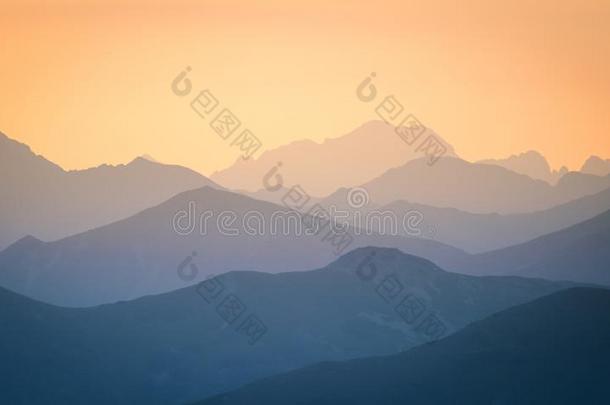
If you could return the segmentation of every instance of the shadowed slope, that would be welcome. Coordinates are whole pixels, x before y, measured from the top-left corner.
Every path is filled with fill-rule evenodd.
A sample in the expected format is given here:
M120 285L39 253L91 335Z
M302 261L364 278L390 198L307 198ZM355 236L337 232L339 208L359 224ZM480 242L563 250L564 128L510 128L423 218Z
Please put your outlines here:
M333 363L324 363L257 382L238 390L201 402L200 405L277 404L297 403L302 405L427 404L569 404L582 403L601 404L607 402L610 379L610 322L607 317L610 310L610 291L598 289L578 288L559 292L493 315L468 327L438 342L421 346L397 355Z

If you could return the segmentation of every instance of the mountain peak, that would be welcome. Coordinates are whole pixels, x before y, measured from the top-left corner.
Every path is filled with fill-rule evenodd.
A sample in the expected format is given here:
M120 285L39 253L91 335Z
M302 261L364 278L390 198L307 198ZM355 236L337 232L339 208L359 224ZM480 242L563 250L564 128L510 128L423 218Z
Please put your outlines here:
M512 155L507 158L499 159L489 159L478 161L477 163L487 164L501 166L517 173L526 175L534 179L543 180L551 184L556 183L561 177L565 173L563 169L559 171L552 171L545 157L539 152L534 150L530 150L516 155Z
M393 248L370 246L355 249L345 254L328 266L331 269L350 270L355 270L363 266L367 266L371 264L375 267L375 271L379 270L385 273L401 273L403 272L425 274L441 272L446 272L430 261L421 257L405 253L397 248Z
M198 173L180 166L155 163L141 157L134 159L130 164L102 165L83 170L67 171L33 152L28 146L2 135L0 139L0 171L2 178L4 212L0 212L0 247L8 246L26 234L31 233L45 240L55 240L128 217L144 209L158 204L181 192L214 183Z
M45 243L41 240L31 235L26 235L13 243L6 248L3 252L19 251L33 249Z
M592 155L586 160L581 169L581 172L588 174L591 174L599 176L605 176L610 174L610 159L603 159L598 156Z
M325 139L319 143L312 141L298 141L266 151L257 159L240 160L228 168L212 174L212 180L229 188L256 192L261 189L263 179L274 167L278 167L277 173L284 179L286 188L298 183L309 195L318 196L328 195L340 187L353 187L375 178L391 168L399 166L410 160L421 158L426 155L416 147L424 141L429 134L433 134L446 148L445 156L455 156L454 148L431 130L421 135L416 144L410 145L404 142L396 132L394 127L381 121L370 121L341 136ZM370 154L373 149L376 153Z
M153 158L151 155L148 154L144 154L138 157L148 161L155 163L159 163L159 161Z
M153 160L148 159L143 156L138 156L125 165L125 166L143 164L156 163L158 163Z

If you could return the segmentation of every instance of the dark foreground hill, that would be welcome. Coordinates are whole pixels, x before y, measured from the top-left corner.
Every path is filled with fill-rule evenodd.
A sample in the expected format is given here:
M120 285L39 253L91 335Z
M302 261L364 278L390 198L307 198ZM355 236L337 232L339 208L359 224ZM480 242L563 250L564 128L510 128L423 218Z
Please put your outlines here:
M397 355L333 363L323 363L253 383L238 390L203 401L201 405L275 404L323 405L474 404L607 404L610 393L610 291L590 288L577 288L562 291L493 315L468 327L438 342L427 344Z

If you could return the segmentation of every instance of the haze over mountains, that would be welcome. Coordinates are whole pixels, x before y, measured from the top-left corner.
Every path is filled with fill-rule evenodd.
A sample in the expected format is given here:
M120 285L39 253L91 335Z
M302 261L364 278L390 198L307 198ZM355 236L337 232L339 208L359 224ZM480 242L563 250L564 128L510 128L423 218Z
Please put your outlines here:
M481 160L475 163L497 165L520 174L524 174L534 179L543 180L550 184L555 184L562 176L568 172L565 166L558 170L551 170L546 158L537 151L530 151L517 155L513 155L504 159L491 159Z
M581 169L581 172L594 175L601 176L607 176L610 172L610 159L603 159L597 156L590 156L587 160L583 165Z
M299 141L264 152L259 158L245 161L240 159L233 166L215 173L211 176L212 180L230 189L256 192L263 187L262 180L269 170L281 162L281 172L286 184L300 184L311 196L322 197L331 193L341 187L352 187L363 183L380 175L389 169L401 165L410 160L422 157L422 152L416 152L416 148L403 142L392 126L382 121L371 121L343 136L327 139L322 143L306 140ZM446 156L456 156L451 146L439 136L435 135L447 148Z
M399 167L389 170L377 178L361 185L368 193L372 201L380 205L385 205L398 200L405 200L431 206L453 208L473 213L497 213L501 214L522 213L545 209L574 200L581 197L597 193L610 187L610 176L603 177L575 172L566 173L554 187L541 180L536 180L495 165L469 163L458 158L444 157L437 161L433 166L429 166L424 159L413 160Z
M498 2L323 1L63 0L0 0L0 204L0 405L610 405L610 117L610 0Z
M572 284L510 277L471 277L445 272L428 261L404 254L395 249L364 248L350 252L324 268L312 271L271 274L252 272L234 272L222 275L219 279L225 290L216 299L202 287L192 286L165 294L145 297L132 301L80 309L55 307L0 289L0 322L3 326L0 343L3 360L0 364L0 375L4 382L0 397L1 403L124 404L142 403L161 404L181 404L232 389L261 378L325 360L345 360L358 357L396 353L430 340L423 323L428 314L436 314L446 328L442 336L493 313L566 288ZM218 308L223 297L233 293L248 309L231 326L225 323ZM236 330L238 324L251 312L265 324L267 331L253 346L248 343L249 336ZM416 297L424 306L424 311L410 319L406 312L400 317L394 308L407 296ZM369 280L361 278L358 266L372 255L377 274ZM380 289L388 276L393 276L405 287L398 296Z
M471 256L449 268L455 271L470 274L500 275L520 275L530 277L537 277L554 280L570 280L578 282L610 285L610 210L589 220L550 234L542 236L528 242L498 250Z
M126 165L111 166L105 165L85 170L65 171L42 157L34 155L29 148L0 134L0 183L6 195L0 203L0 249L27 235L47 241L54 240L116 221L159 203L180 192L208 185L219 188L216 184L195 172L182 167L155 163L151 158L138 158ZM371 195L371 206L389 205L401 200L437 208L450 207L470 213L517 213L541 210L599 192L610 187L610 174L603 177L594 174L568 173L554 186L498 169L498 165L511 166L499 160L492 165L472 164L445 156L431 168L410 149L406 151L394 145L388 158L378 161L354 157L358 169L350 167L342 175L352 178L347 183L358 185L361 178L374 179L363 185ZM321 157L338 153L350 143L379 143L379 139L390 139L406 146L389 126L382 122L370 122L352 133L315 146L309 156L327 164L334 162L345 164L345 157L333 160ZM238 177L247 182L252 180L254 171L261 169L262 173L252 184L256 192L243 192L253 197L278 203L284 192L271 192L261 188L264 175L277 163L274 159L286 151L297 154L298 144L292 144L270 152L269 166L263 160L246 162L247 170ZM285 161L279 171L284 181L283 189L288 191L303 175L289 170ZM548 166L545 159L537 154L527 153L514 158L519 162L532 160L537 161L544 172ZM344 186L323 200L327 202L345 201ZM458 247L474 251L505 246L501 244L477 247L457 243ZM308 156L306 167L320 168L320 164L310 165ZM312 194L316 187L304 188L306 192ZM321 176L331 182L338 183L330 176ZM313 180L320 173L310 173ZM604 171L590 169L598 174ZM523 241L517 237L514 242ZM530 176L537 177L533 171Z
M466 254L460 250L431 240L398 236L357 235L350 228L346 237L352 236L353 242L347 247L342 245L342 238L325 237L328 233L328 227L313 235L300 225L300 215L285 208L238 194L207 187L180 194L157 206L145 210L124 220L56 241L47 243L31 238L21 240L0 253L0 285L25 295L45 302L69 306L85 306L136 298L145 295L164 292L185 286L185 282L176 276L176 267L193 251L197 252L196 262L199 268L198 281L210 274L217 274L233 270L255 270L269 272L310 269L323 266L335 259L339 249L350 250L360 246L374 246L396 247L405 252L427 258L441 265L454 262ZM180 235L171 224L180 211L189 217L184 223L185 229ZM237 217L229 224L222 213L230 211Z
M339 362L326 362L259 381L239 389L198 403L202 405L243 405L255 403L268 405L298 403L303 405L434 404L570 404L582 403L601 404L607 402L610 379L610 323L607 316L610 311L610 290L575 288L558 292L525 304L505 310L470 325L453 335L434 343L424 345L396 355Z
M323 206L330 207L335 206L349 213L347 223L355 223L356 211L363 218L362 223L374 231L381 233L392 233L392 228L387 224L373 218L395 218L398 223L410 216L422 218L415 231L398 226L399 234L431 238L445 244L456 247L470 253L478 253L502 248L525 242L540 236L560 230L592 218L608 210L610 206L610 188L596 194L590 195L544 210L518 214L475 214L451 208L441 208L400 200L384 206L377 206L372 202L358 209L349 206L347 200L349 190L343 189L328 198L320 201Z
M584 284L610 285L610 178L601 159L592 157L579 172L552 172L543 156L531 152L505 159L469 163L450 153L431 166L403 143L388 125L374 121L345 136L320 143L304 141L282 147L216 174L221 186L186 168L160 164L145 156L127 164L67 172L18 143L0 135L0 185L6 193L0 204L0 245L19 239L0 252L0 353L1 403L129 404L134 403L182 404L209 398L205 404L276 403L330 404L477 403L561 403L575 398L576 387L595 399L606 385L609 296L596 289L561 290ZM323 228L312 234L310 209L318 204L325 209L336 205L350 214L379 212L394 215L397 234L382 234L380 229L348 221L343 234L332 236L324 216L314 221ZM255 342L242 322L249 313L264 324L264 336ZM238 321L225 321L227 296L244 305ZM291 187L296 184L312 196L303 206ZM207 291L210 281L222 285L222 302ZM387 156L375 161L369 151L381 149ZM264 177L275 181L278 187L262 189ZM239 192L226 191L225 186L243 189ZM419 220L404 222L415 212ZM274 175L268 171L282 161Z
M183 193L162 203L163 199L201 183L219 187L202 176L182 167L162 165L140 158L125 166L104 166L83 171L67 172L30 151L28 147L3 137L1 144L4 188L10 191L1 208L4 241L31 228L35 237L26 237L0 253L0 285L42 301L69 306L94 305L168 291L185 285L172 270L195 250L201 263L198 277L234 270L260 270L272 272L309 269L325 265L335 258L335 246L322 240L324 235L274 235L267 229L264 235L253 235L243 231L237 236L220 233L217 226L209 226L209 234L200 235L198 222L190 235L178 235L171 226L172 218L180 211L189 211L189 202L196 206L192 221L198 221L205 211L213 211L213 225L222 211L233 210L241 220L251 211L261 212L268 227L272 222L272 216L286 208L231 193L207 188ZM554 186L494 165L469 163L456 158L444 157L431 167L422 159L415 159L382 175L363 186L369 195L371 209L378 202L390 201L381 210L390 210L398 216L414 209L424 214L424 226L432 228L432 234L394 236L357 234L348 249L370 245L399 248L403 251L429 259L444 267L477 274L511 272L498 263L474 270L462 267L471 260L460 248L473 252L501 248L571 226L603 212L610 200L609 177L569 172ZM528 211L535 207L555 205L561 201L571 201L540 212L504 215L471 213L480 211L501 212ZM321 202L327 204L346 199L347 189L343 188ZM39 240L40 234L49 239L95 227L88 231L48 243ZM606 282L604 276L575 277L577 281ZM379 122L365 125L365 129L387 130L387 125ZM368 140L368 131L340 138L362 137ZM142 208L143 211L119 221L110 223ZM285 216L290 226L296 218Z
M44 240L54 240L119 220L163 201L182 191L207 186L220 187L196 172L179 166L158 164L143 158L138 158L126 165L111 166L105 165L85 170L67 171L31 151L29 147L13 140L0 133L0 187L2 191L0 202L0 246L4 248L28 234Z

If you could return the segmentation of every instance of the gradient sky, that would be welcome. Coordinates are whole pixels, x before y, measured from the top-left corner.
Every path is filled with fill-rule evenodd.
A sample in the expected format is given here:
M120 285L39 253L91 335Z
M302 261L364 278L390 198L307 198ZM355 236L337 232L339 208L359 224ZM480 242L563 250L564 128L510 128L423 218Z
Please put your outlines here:
M105 163L124 163L143 153L163 162L181 164L207 174L231 164L240 155L189 108L188 100L173 95L169 84L186 65L193 67L190 77L196 90L208 88L261 139L266 150L302 138L317 140L339 136L376 117L373 106L357 100L354 89L371 72L377 72L376 84L381 94L392 94L423 122L454 146L457 153L467 160L503 157L535 148L546 155L554 169L562 165L578 170L588 155L610 156L610 1L403 1L305 1L65 1L0 0L0 131L31 146L37 152L67 169L85 168Z

